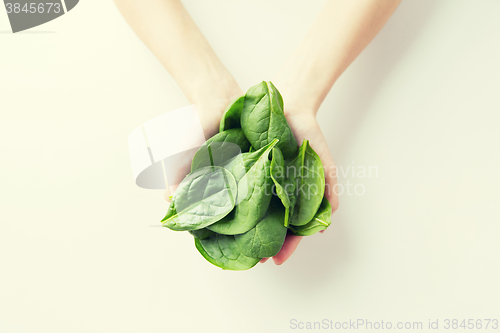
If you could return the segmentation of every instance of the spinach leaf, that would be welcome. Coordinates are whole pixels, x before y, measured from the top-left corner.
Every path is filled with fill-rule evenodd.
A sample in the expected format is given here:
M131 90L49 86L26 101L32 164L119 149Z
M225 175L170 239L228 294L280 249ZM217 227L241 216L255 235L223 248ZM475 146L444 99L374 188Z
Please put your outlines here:
M287 165L287 174L291 179L296 178L296 193L297 201L290 224L297 226L304 225L311 221L319 207L323 198L325 187L325 176L323 166L319 157L310 146L308 140L304 140L296 154Z
M240 123L241 114L244 104L245 95L238 98L229 105L225 111L221 119L219 133L229 129L236 128L241 128L241 121Z
M241 129L230 129L217 134L208 140L198 149L193 158L191 166L191 170L192 172L200 168L207 166L214 165L218 166L242 152L248 151L250 144Z
M214 235L202 240L195 237L195 246L205 259L214 265L226 270L246 270L251 268L259 262L260 258L252 258L244 255L241 252L235 241L235 237L231 235L227 235L213 234Z
M272 181L270 177L270 162L268 156L273 147L277 144L278 140L274 139L271 143L255 152L242 154L235 157L223 166L230 171L234 176L238 184L236 205L234 211L218 222L213 224L208 227L211 231L221 234L231 235L243 233L253 228L262 218L265 214L271 200L272 194L271 189Z
M175 202L172 196L170 196L170 202L171 200L169 207L168 207L166 215L162 221L171 217L177 214L175 207Z
M286 185L285 180L285 166L283 156L279 148L275 147L272 151L272 156L270 168L270 175L274 183L276 194L280 199L285 209L284 222L284 226L287 227L289 223L290 209L291 204L290 197L285 188Z
M266 214L263 218L254 228L243 234L235 235L235 241L242 254L248 257L264 258L274 256L279 252L283 245L287 231L287 228L284 226L285 212L281 206L272 202Z
M165 217L161 222L164 226L177 231L201 229L220 220L234 209L237 190L237 185L234 176L228 171L221 167L214 166L212 167L204 167L186 176L177 189L176 193L173 198L174 205L169 208Z
M202 228L204 229L192 230L187 231L194 237L202 240L207 238L214 234L214 233L206 228Z
M294 235L303 236L307 236L312 235L322 230L326 230L331 223L332 208L330 202L324 196L321 205L316 213L314 217L311 221L304 225L295 227L290 227L290 229Z
M244 133L251 144L255 149L259 149L265 146L275 139L279 139L278 147L280 148L285 158L292 156L296 152L298 144L286 120L283 110L283 101L281 96L275 86L269 81L264 81L252 87L248 90L245 96L244 105L241 115L241 126Z

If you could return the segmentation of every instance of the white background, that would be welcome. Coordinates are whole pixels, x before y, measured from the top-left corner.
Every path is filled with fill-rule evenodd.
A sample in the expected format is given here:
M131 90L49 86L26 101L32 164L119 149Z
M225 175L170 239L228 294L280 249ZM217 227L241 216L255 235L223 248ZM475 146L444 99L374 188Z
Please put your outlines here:
M20 34L10 34L6 13L0 9L0 332L292 332L290 320L304 321L366 319L373 321L423 321L425 329L429 319L438 319L441 329L445 319L500 318L500 193L500 98L499 1L404 1L383 30L338 81L320 109L319 119L339 167L377 166L379 174L368 178L341 176L340 183L362 184L366 191L362 196L342 194L340 207L327 233L306 238L286 265L276 267L271 261L246 272L225 272L209 264L197 253L190 235L157 227L167 208L162 192L135 187L128 158L127 138L130 131L148 119L188 104L175 82L129 28L110 1L86 0L57 20ZM212 45L244 90L263 79L271 79L299 42L321 8L323 1L189 1L184 3Z

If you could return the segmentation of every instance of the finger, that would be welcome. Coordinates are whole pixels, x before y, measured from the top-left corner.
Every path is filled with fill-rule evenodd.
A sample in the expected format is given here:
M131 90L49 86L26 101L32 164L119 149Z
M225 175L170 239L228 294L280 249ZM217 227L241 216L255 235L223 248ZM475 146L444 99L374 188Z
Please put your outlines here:
M167 201L171 201L167 198L174 194L179 185L186 175L190 174L191 168L191 162L194 155L194 148L175 155L166 159L164 164L165 170L165 174L166 182L168 186L164 194Z
M169 203L171 202L171 195L169 189L166 189L164 192L164 196L165 200Z
M273 260L276 265L280 265L284 263L290 257L297 247L301 240L303 236L297 236L289 234L288 234L283 245L283 246L277 255L273 257Z
M311 138L311 146L316 152L320 158L324 168L325 178L325 196L330 203L332 207L332 213L338 209L339 203L338 193L337 176L337 168L334 161L325 138L321 131L315 132L314 142Z
M339 206L338 187L337 176L333 175L334 171L330 172L325 167L325 194L324 194L326 198L330 203L332 207L332 214L337 210Z
M172 195L173 195L178 187L178 184L174 185L169 186L169 190L171 194Z
M339 203L338 190L337 169L329 150L326 150L321 153L320 157L322 161L324 167L325 175L325 196L330 203L332 207L332 213L338 209Z
M262 258L260 261L260 263L264 263L270 258Z
M171 198L176 189L177 189L178 185L171 185L173 186L168 186L166 190L164 192L164 196L165 200L169 203L171 202Z

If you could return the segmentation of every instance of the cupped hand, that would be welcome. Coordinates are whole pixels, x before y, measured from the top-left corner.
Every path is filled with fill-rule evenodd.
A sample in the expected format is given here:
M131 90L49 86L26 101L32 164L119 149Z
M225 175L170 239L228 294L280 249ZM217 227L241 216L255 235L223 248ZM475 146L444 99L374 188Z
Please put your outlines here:
M285 114L288 123L299 145L305 139L309 140L310 145L316 152L321 159L325 170L326 183L325 194L332 206L332 213L337 210L339 203L337 192L337 177L335 164L330 152L325 138L313 112L296 112L297 109L292 106L286 107ZM195 104L206 139L218 133L220 120L226 107L239 95L234 93L231 97L221 97L204 100L203 103L195 103ZM176 166L175 177L171 184L165 193L165 198L169 201L168 197L174 193L179 183L190 171L191 161L194 155L194 151L185 154ZM280 265L286 261L290 257L297 247L303 237L288 234L281 250L273 259L275 264ZM269 258L263 258L260 262L265 263Z
M289 125L299 144L305 139L309 140L310 145L320 157L324 167L326 180L325 195L332 206L332 213L337 210L339 203L337 192L337 176L335 164L330 152L325 138L313 112L294 112L293 107L287 107L285 101L285 114ZM272 258L276 265L281 265L290 257L297 247L303 236L298 236L287 234L283 247L277 255ZM266 262L270 258L263 258L260 263Z

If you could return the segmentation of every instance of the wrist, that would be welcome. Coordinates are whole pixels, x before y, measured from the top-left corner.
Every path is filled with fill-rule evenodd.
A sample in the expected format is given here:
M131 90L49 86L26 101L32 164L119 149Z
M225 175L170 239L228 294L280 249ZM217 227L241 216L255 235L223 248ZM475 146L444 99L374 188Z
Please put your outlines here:
M325 87L321 79L322 76L306 66L306 70L293 70L293 68L301 68L301 66L291 66L292 70L283 70L274 82L277 88L280 92L283 98L284 102L285 113L294 114L309 114L315 117L326 95L324 87Z
M231 101L242 94L242 91L232 76L222 64L218 66L214 65L205 66L207 67L202 71L198 71L187 84L187 88L183 90L189 102L196 105L203 105L209 103L225 101Z
M281 71L276 79L275 85L281 93L283 97L285 105L285 113L306 113L311 114L315 117L326 96L338 77L337 74L326 73L324 67L318 67L316 62L302 55L297 55L290 60ZM293 105L292 109L287 111L287 105ZM337 66L332 67L337 69Z
M316 117L317 112L319 108L319 105L312 96L311 94L308 94L301 91L297 91L293 86L283 85L276 85L277 89L281 93L284 103L284 111L285 115L299 115Z
M200 76L190 85L189 94L186 93L189 103L195 105L206 138L209 138L218 132L220 120L227 106L243 93L232 76L221 76L215 73L214 75Z

